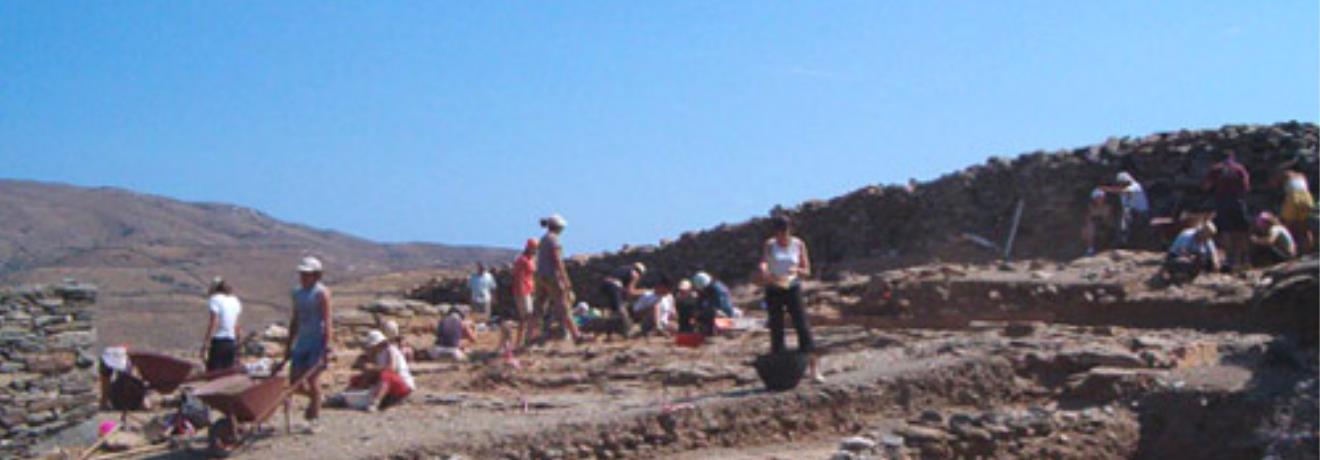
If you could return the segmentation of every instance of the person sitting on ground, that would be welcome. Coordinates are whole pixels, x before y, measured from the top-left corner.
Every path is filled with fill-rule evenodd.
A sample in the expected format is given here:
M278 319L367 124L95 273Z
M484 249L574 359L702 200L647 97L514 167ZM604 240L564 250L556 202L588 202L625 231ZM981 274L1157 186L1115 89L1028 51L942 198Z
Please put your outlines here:
M400 402L415 390L415 382L402 351L379 330L370 330L366 337L364 359L359 360L356 366L360 373L350 379L349 388L354 389L371 389L369 403L364 409L369 412L387 408Z
M1150 207L1147 195L1141 185L1127 171L1118 172L1116 179L1117 185L1100 187L1106 192L1118 194L1120 198L1121 212L1119 219L1119 225L1118 244L1123 247L1127 246L1133 234L1142 233L1148 224Z
M1297 238L1299 252L1308 252L1314 250L1316 236L1312 230L1310 222L1316 210L1316 203L1310 192L1307 176L1294 161L1286 166L1281 176L1281 185L1283 189L1284 196L1279 219L1292 235Z
M209 319L206 336L201 349L201 356L205 361L205 370L210 371L232 368L238 364L238 345L241 333L239 323L242 307L238 298L232 294L232 287L220 277L216 277L213 281L208 293Z
M607 336L615 334L625 337L631 332L632 322L627 311L627 301L638 298L645 292L638 287L639 283L646 271L646 266L641 262L637 262L631 265L618 268L604 278L600 286L600 292L607 299L606 307L610 312L616 323L617 330L611 331L606 331Z
M1167 254L1164 268L1171 281L1175 283L1182 283L1191 281L1205 271L1213 272L1220 270L1220 262L1217 250L1214 243L1215 228L1212 223L1206 222L1197 226L1186 229L1179 234L1172 244Z
M670 319L675 313L674 299L672 293L671 281L666 276L661 276L651 291L644 292L634 305L633 312L641 326L641 331L639 335L655 334L670 336Z
M475 312L481 314L490 314L493 300L493 292L497 287L497 283L493 276L482 263L478 262L476 266L476 271L470 276L469 281L470 299Z
M1088 206L1082 231L1082 236L1083 244L1086 246L1085 255L1088 256L1095 254L1096 241L1100 230L1108 220L1110 215L1110 207L1105 198L1106 196L1104 190L1097 188L1091 192L1090 200Z
M382 326L383 332L389 340L397 346L404 355L407 360L411 361L415 359L415 350L409 345L406 342L405 336L403 335L397 322L393 320L387 320Z
M1256 220L1255 231L1250 238L1256 250L1253 258L1256 262L1270 265L1292 260L1297 254L1297 247L1293 236L1277 217L1268 212L1261 212Z
M465 361L467 357L465 341L476 341L476 334L470 322L466 321L468 307L463 305L456 305L437 323L435 347L431 354L433 359L452 359L456 361Z

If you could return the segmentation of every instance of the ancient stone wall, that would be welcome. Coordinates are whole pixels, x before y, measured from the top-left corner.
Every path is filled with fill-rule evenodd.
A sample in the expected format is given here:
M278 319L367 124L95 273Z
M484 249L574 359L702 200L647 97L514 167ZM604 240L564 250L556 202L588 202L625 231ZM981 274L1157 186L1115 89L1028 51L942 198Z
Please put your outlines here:
M827 277L862 263L867 268L883 269L933 261L982 262L999 257L998 253L969 242L962 234L970 233L1000 244L1006 240L1018 200L1025 204L1012 255L1018 258L1066 259L1082 254L1079 234L1089 191L1101 183L1111 183L1118 170L1130 171L1147 190L1155 216L1174 216L1181 211L1205 209L1211 196L1199 187L1206 173L1222 151L1233 150L1253 176L1249 206L1254 210L1276 210L1282 194L1269 180L1283 164L1294 159L1312 179L1313 194L1317 183L1317 124L1289 122L1265 126L1227 126L1213 130L1164 132L1140 138L1112 138L1101 144L1054 152L1036 151L1009 158L995 157L986 162L916 186L870 186L827 201L812 200L791 209L775 208L770 214L788 214L797 224L797 233L808 243L817 272ZM655 271L687 276L700 269L730 281L746 281L756 268L761 244L770 234L769 219L763 218L681 235L676 241L664 241L658 246L630 247L615 253L576 258L567 264L579 298L597 301L599 280L616 267L642 260ZM465 298L465 280L442 280L411 290L410 297L431 301L460 301ZM1151 234L1137 241L1137 249L1161 249L1162 241ZM497 273L502 289L501 304L509 304L507 270Z
M97 409L97 400L94 345L96 341L94 320L97 291L95 287L70 282L62 285L0 289L0 423L0 457L23 455L25 450L40 439L92 417Z

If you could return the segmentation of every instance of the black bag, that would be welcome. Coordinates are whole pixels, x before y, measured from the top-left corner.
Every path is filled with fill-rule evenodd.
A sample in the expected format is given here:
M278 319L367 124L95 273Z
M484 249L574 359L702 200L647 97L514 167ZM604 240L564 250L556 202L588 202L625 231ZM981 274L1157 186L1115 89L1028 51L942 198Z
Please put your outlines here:
M793 389L798 385L808 365L809 359L808 354L797 352L783 352L757 356L754 365L758 375L768 391L784 391Z

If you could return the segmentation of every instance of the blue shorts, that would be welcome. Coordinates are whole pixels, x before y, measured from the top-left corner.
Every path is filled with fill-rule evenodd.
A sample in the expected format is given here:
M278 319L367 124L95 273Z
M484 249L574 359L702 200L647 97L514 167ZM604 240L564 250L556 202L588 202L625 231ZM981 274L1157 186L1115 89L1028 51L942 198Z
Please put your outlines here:
M290 357L291 371L291 376L300 376L304 373L320 364L324 356L325 346L323 343L300 343L295 345Z

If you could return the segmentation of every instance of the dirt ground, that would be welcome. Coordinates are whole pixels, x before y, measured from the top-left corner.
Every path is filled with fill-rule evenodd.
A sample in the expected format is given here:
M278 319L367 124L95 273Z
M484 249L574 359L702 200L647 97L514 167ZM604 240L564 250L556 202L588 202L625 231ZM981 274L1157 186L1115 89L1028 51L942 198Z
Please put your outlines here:
M1101 302L1069 298L1068 274L1014 276L1011 266L961 267L953 291L924 314L939 315L956 306L963 319L957 327L860 327L849 319L886 318L888 304L869 301L883 286L890 295L921 299L939 268L814 285L810 295L816 329L826 383L805 382L792 392L766 392L749 362L768 348L768 335L762 328L715 337L699 349L683 348L662 337L580 345L553 343L526 351L515 368L487 351L464 363L417 362L412 366L420 389L403 404L378 413L328 408L317 435L285 434L282 429L258 436L234 458L507 458L512 459L607 458L859 459L864 458L1261 458L1315 458L1320 411L1316 344L1272 330L1266 322L1243 328L1221 327L1224 314L1186 308L1167 315L1165 327L1153 328L1113 321L1096 310L1169 307L1150 286L1126 282L1102 284L1105 275L1078 275L1090 291L1106 288L1113 299ZM1250 301L1269 276L1257 273L1236 277L1212 277L1172 293L1181 298L1200 292L1223 303L1218 308L1271 312ZM1004 310L999 303L1025 304L1036 290L1030 278L1055 280L1063 297L1039 301L1044 305ZM344 352L324 385L330 393L345 387L352 352ZM1052 304L1058 310L1080 309L1086 321L1040 321L1036 310ZM176 450L143 458L172 459L205 458L201 453ZM1070 268L1037 266L1023 262L1022 273L1065 272ZM1138 278L1130 271L1150 268L1138 261L1112 278ZM486 333L475 349L493 350L496 336ZM980 286L998 293L994 296L965 286Z

